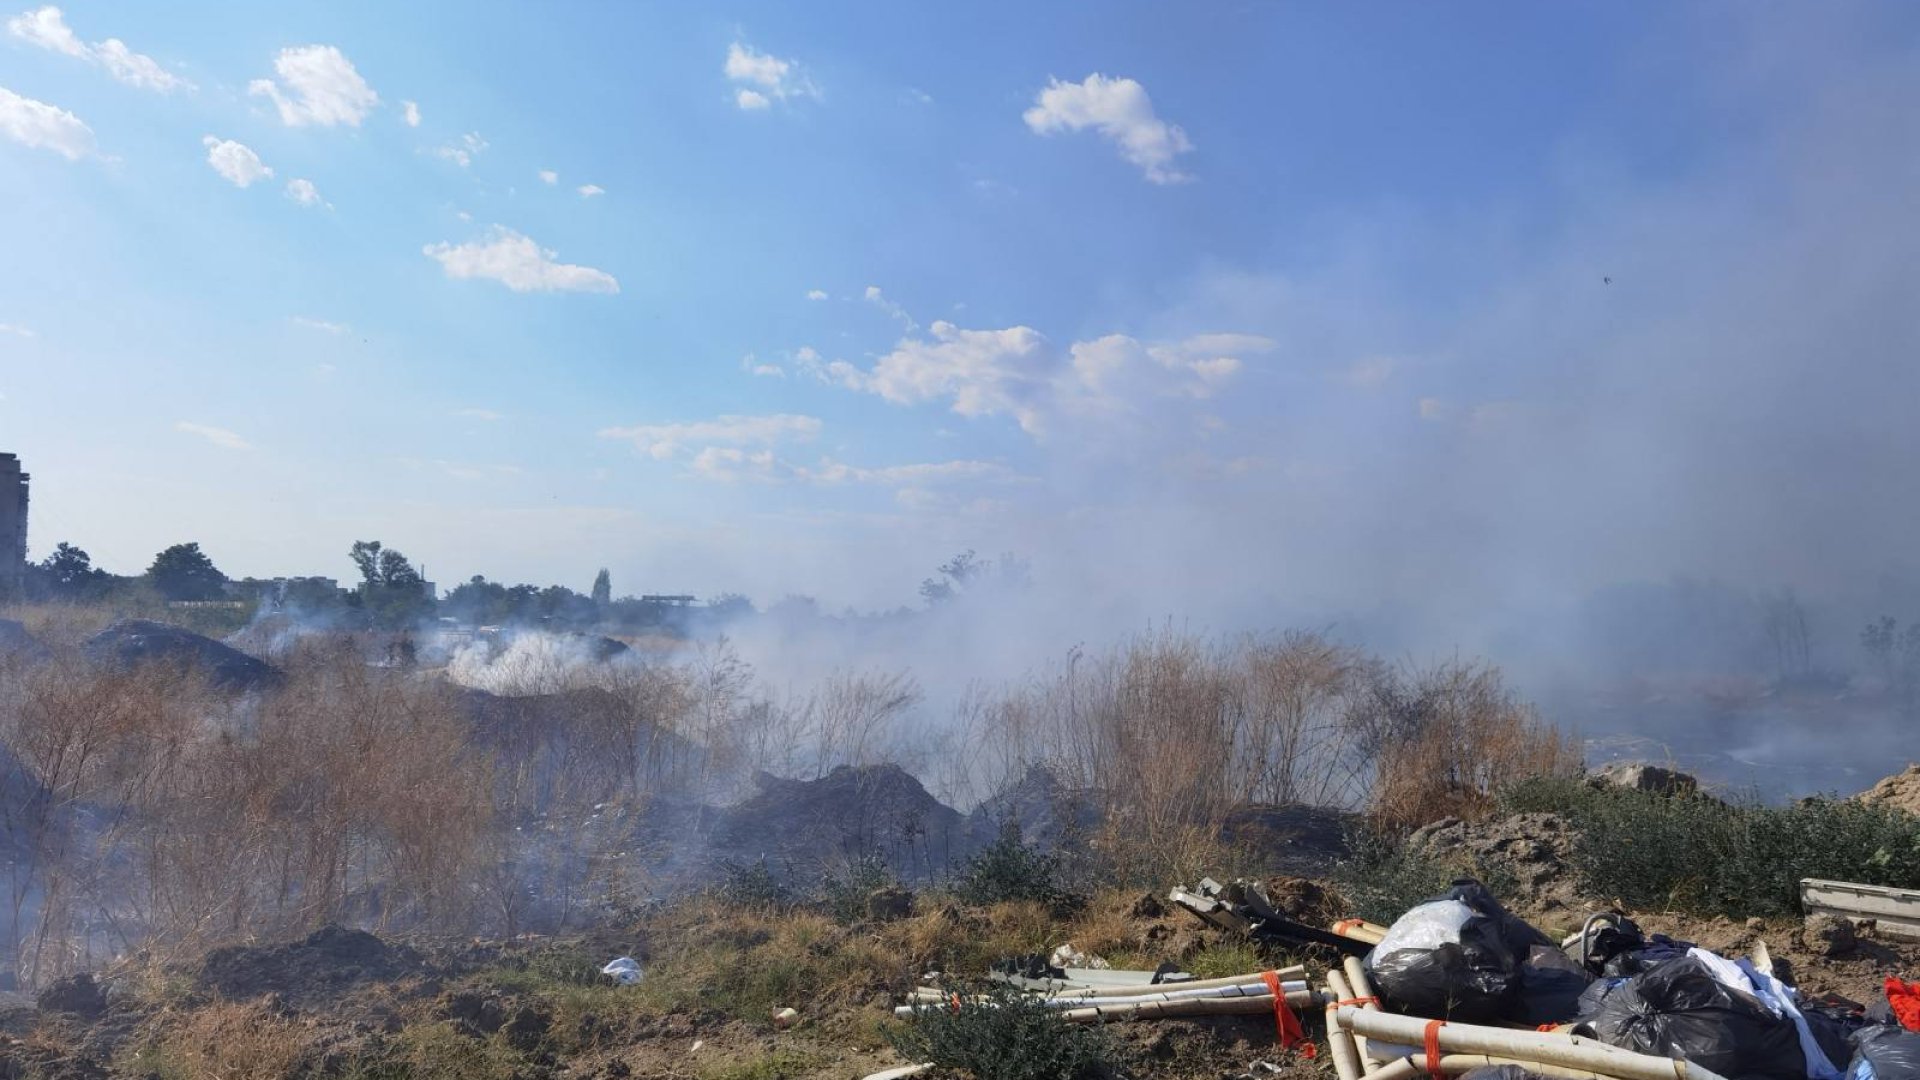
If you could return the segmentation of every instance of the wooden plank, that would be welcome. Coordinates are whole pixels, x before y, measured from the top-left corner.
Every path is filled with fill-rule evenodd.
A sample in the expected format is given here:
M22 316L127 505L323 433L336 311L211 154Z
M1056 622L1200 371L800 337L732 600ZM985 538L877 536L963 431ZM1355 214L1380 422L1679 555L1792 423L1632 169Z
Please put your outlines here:
M1802 905L1808 913L1828 913L1854 920L1873 920L1881 931L1898 936L1920 938L1920 891L1817 879L1806 879L1801 882Z

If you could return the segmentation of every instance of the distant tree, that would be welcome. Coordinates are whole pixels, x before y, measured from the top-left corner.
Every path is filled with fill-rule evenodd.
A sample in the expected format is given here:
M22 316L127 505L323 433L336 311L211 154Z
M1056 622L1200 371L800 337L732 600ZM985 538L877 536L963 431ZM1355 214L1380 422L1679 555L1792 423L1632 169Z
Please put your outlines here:
M223 596L227 578L200 549L198 542L174 545L160 552L146 572L147 579L162 596L171 601L196 601L217 599Z
M609 569L601 568L596 575L591 588L591 600L597 611L604 612L611 602L611 586Z
M361 597L363 608L379 623L389 626L404 626L430 613L435 599L426 588L424 579L405 556L396 549L385 548L380 541L355 541L350 550L350 558L362 574Z
M755 609L750 599L744 595L736 593L722 593L711 598L706 602L705 613L710 620L725 621L753 614Z
M84 550L65 542L57 544L57 549L39 564L43 579L52 595L65 599L73 599L92 594L104 585L110 575L92 566L90 555Z
M1768 641L1773 649L1778 677L1784 681L1808 676L1812 671L1810 630L1805 609L1795 593L1789 587L1765 597L1763 611L1764 627Z
M924 579L919 588L920 596L931 606L937 606L969 592L980 591L989 587L1012 590L1025 588L1030 582L1030 564L1011 553L1003 553L994 564L981 559L970 549L957 555L937 568L938 576Z

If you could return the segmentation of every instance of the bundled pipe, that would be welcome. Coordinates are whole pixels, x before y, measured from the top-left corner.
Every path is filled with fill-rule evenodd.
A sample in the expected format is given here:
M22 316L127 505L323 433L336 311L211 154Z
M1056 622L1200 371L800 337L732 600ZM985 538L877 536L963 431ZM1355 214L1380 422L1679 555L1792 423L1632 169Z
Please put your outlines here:
M1349 998L1344 979L1338 970L1328 972L1329 997L1325 1009L1327 1040L1338 1080L1360 1080L1363 1068L1354 1036L1344 1027L1338 1016L1339 1003Z
M1438 1063L1440 1073L1447 1076L1458 1076L1478 1068L1517 1065L1532 1074L1563 1080L1620 1080L1615 1077L1585 1069L1555 1065L1525 1059L1477 1054L1443 1054ZM1431 1075L1424 1057L1404 1057L1395 1060L1382 1068L1366 1074L1363 1080L1413 1080Z
M1092 1005L1099 1008L1193 1001L1212 1001L1242 999L1264 999L1271 1007L1272 993L1265 980L1209 988L1169 990L1153 993L1120 997L1059 996L1042 999L1046 1007L1071 1010ZM896 1015L911 1016L918 1008L954 1002L958 995L948 995L935 991L928 993L921 989L914 992L915 1003L896 1008ZM1282 981L1279 985L1290 999L1296 994L1308 994L1308 987L1304 981ZM963 1003L979 1003L990 999L974 996L957 999Z
M1342 982L1347 992L1341 995L1343 1000L1358 1002L1360 1008L1378 1011L1381 1007L1363 962L1359 958L1347 957L1343 960L1343 975ZM1369 1051L1369 1040L1357 1033L1352 1036L1364 1071L1370 1071L1384 1062L1374 1060ZM1341 972L1330 972L1330 976L1342 974Z
M1102 1003L1063 1011L1060 1015L1066 1022L1087 1023L1123 1019L1137 1019L1224 1015L1271 1015L1274 1010L1274 1000L1271 994L1253 997L1229 998L1206 998L1124 1004ZM1286 1005L1295 1008L1310 1007L1323 1001L1325 996L1308 990L1288 992L1285 996Z
M1331 930L1334 934L1371 945L1377 945L1386 935L1388 928L1365 920L1355 918L1338 921L1332 925Z
M1212 990L1258 983L1264 988L1264 972L1256 972L1218 978L1171 983L1116 986L1066 987L1053 991L1049 996L1053 998L1123 998L1144 997L1162 993ZM1299 983L1303 989L1306 972L1304 966L1296 965L1274 971L1282 983ZM914 992L916 996L944 1000L949 999L950 993L931 987L917 987Z
M1527 1065L1546 1065L1568 1070L1585 1070L1618 1080L1725 1080L1716 1073L1685 1061L1635 1053L1579 1037L1434 1021L1347 1006L1337 1008L1338 1019L1345 1028L1371 1039L1413 1046L1425 1045L1430 1035L1442 1052L1458 1055L1487 1055ZM1415 1055L1368 1073L1363 1080L1404 1080L1406 1067L1416 1072L1427 1071L1424 1055Z

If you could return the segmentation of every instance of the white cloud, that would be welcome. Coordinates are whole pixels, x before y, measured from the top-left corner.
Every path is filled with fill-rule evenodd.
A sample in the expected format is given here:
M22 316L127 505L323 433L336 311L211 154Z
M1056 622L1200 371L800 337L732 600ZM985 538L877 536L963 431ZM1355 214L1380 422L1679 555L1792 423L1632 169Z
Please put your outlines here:
M206 135L201 142L208 148L207 163L220 175L238 187L245 188L256 182L274 176L273 169L265 164L252 149L236 141L224 140L212 135Z
M578 195L583 198L591 198L605 194L605 189L595 184L586 184L577 188Z
M65 23L61 10L57 6L48 5L9 19L7 26L11 36L33 45L100 65L115 79L127 85L167 94L177 89L194 90L191 83L167 70L150 57L134 52L121 39L111 38L91 44L81 41Z
M1142 169L1147 179L1158 184L1178 183L1192 178L1173 167L1176 156L1194 149L1183 130L1158 118L1144 86L1129 78L1109 78L1095 72L1079 84L1053 79L1022 117L1034 133L1044 135L1093 129L1118 146L1123 157Z
M1000 330L965 330L945 321L936 321L930 329L931 340L907 338L877 362L871 372L861 373L846 364L836 372L844 383L901 404L950 398L953 412L971 417L993 414L1013 415L1025 430L1037 433L1043 423L1041 414L1054 360L1043 335L1024 325Z
M309 180L302 178L296 178L289 181L285 190L286 197L303 206L322 206L332 210L331 205L323 200L314 184Z
M729 80L742 85L736 91L736 103L742 110L761 110L769 108L773 101L804 97L820 99L821 93L797 62L769 55L736 41L730 45L723 70Z
M416 128L420 126L421 120L421 115L417 102L406 100L402 102L403 108L403 119L407 126Z
M824 301L829 298L828 293L820 289L812 289L807 292L806 298L811 301Z
M974 482L1016 480L1018 475L1000 463L975 460L960 460L875 467L855 466L824 457L816 465L785 460L771 450L749 450L727 446L707 446L695 453L689 462L690 471L703 478L721 482L799 483L826 486L853 484L868 484L911 491L922 498L908 501L925 501L927 487Z
M272 99L285 125L358 126L380 99L339 49L334 46L312 45L282 49L274 63L279 82L260 78L250 82L249 93Z
M537 175L540 180L544 183L551 186L557 184L558 180L558 175L557 171L551 170L540 170Z
M302 316L295 316L290 320L293 324L301 327L335 335L342 335L350 331L350 327L344 324Z
M0 86L0 134L28 147L49 149L73 161L95 154L94 133L71 112L15 93Z
M718 444L724 446L772 446L780 443L812 440L823 426L818 418L794 414L765 415L722 415L712 420L610 428L599 431L600 437L631 440L638 450L657 460L669 460L692 448L691 444Z
M741 364L742 370L757 377L773 377L782 378L786 377L786 371L777 364L760 362L754 353L749 353L742 357Z
M442 145L433 151L434 155L444 160L452 161L463 169L470 167L472 160L488 147L488 143L476 131L462 135L458 141Z
M221 448L232 450L251 450L251 446L243 437L232 431L217 427L185 421L176 422L175 430L200 437Z
M1043 435L1062 417L1091 418L1135 413L1166 398L1207 398L1217 393L1242 370L1242 356L1271 351L1273 340L1248 334L1204 334L1173 342L1145 342L1119 334L1071 344L1064 353L1050 345L1041 333L1023 325L999 330L967 330L941 320L933 324L927 338L906 337L867 371L842 361L799 365L823 380L903 404L945 400L956 414L971 417L1001 415L1012 416L1028 434Z
M473 407L455 410L454 415L458 417L485 422L496 422L504 419L504 414L490 409Z
M864 291L864 299L885 311L893 317L901 321L910 333L918 328L918 324L902 306L886 297L878 286L868 285Z
M479 278L497 281L517 292L563 291L617 293L619 289L616 278L596 268L556 262L557 252L543 249L532 239L511 229L496 225L489 230L484 239L457 245L446 243L427 245L422 252L441 263L448 277L459 279Z
M1355 389L1370 390L1377 389L1390 381L1399 364L1393 357L1377 356L1364 358L1355 362L1337 374L1336 380Z
M10 334L21 337L30 338L35 337L36 333L31 329L23 325L15 324L0 323L0 333Z

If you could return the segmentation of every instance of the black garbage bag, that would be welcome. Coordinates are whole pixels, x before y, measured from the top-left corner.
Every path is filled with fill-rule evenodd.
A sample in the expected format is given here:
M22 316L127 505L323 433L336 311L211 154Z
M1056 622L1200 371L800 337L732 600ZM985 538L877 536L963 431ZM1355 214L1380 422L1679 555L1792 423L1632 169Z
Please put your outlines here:
M1853 1056L1856 1036L1873 1024L1866 1017L1864 1008L1852 1002L1829 996L1823 999L1803 999L1797 1004L1811 1033L1823 1054L1835 1065L1842 1065Z
M1366 959L1377 991L1393 1008L1415 1015L1471 1022L1517 1019L1527 1011L1522 1004L1524 960L1535 947L1553 948L1552 942L1535 929L1506 911L1478 881L1462 878L1445 897L1416 906L1396 921ZM1542 974L1543 983L1556 977Z
M1856 1051L1845 1073L1845 1080L1920 1080L1920 1033L1909 1031L1898 1025L1877 1025L1859 1029L1854 1038Z
M1536 945L1528 951L1520 971L1520 986L1516 1013L1505 1018L1535 1026L1568 1022L1583 1014L1580 1004L1583 995L1593 980L1579 964L1558 948Z
M1665 962L1617 986L1606 994L1596 1013L1581 1020L1582 1028L1609 1045L1657 1056L1681 1058L1726 1077L1805 1080L1806 1061L1794 1023L1786 1017L1774 1015L1757 997L1718 982L1709 968L1695 957Z
M1596 976L1610 978L1630 977L1666 961L1684 956L1694 944L1673 939L1663 934L1645 935L1634 921L1619 915L1613 921L1600 924L1585 943L1584 962L1588 971Z

